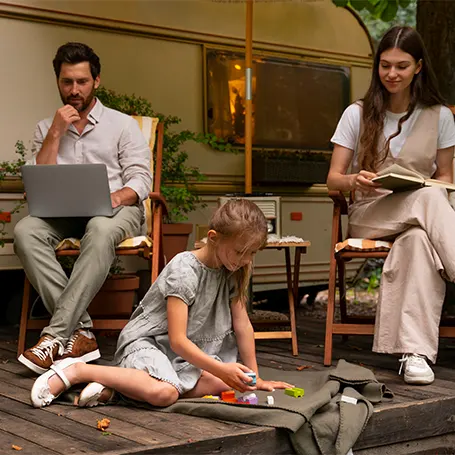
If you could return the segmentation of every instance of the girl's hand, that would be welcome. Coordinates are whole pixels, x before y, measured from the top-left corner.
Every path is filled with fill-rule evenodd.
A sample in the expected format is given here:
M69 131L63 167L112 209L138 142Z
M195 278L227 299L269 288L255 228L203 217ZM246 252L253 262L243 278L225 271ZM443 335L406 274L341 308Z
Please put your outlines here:
M237 363L225 363L220 366L220 373L216 375L225 383L230 387L240 392L252 391L256 390L256 387L249 386L246 382L250 382L250 378L244 373L247 372L252 372L252 370L244 365Z
M275 389L280 389L291 388L295 387L295 386L285 382L279 381L265 381L260 378L257 378L256 387L259 390L269 391L273 391Z
M372 182L373 178L377 177L377 174L368 171L362 170L358 174L354 174L354 179L351 186L351 190L358 190L362 192L368 192L382 186L378 183Z

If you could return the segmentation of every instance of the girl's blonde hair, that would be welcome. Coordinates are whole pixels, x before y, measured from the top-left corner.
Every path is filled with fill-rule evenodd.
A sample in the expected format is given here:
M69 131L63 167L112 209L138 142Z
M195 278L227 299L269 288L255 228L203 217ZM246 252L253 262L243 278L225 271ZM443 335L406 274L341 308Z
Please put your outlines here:
M235 199L230 200L219 208L212 217L209 224L209 229L216 231L222 238L231 239L242 237L246 238L244 249L245 251L253 245L258 245L258 248L264 248L267 238L267 222L263 213L257 205L247 199ZM252 273L252 264L251 262L233 273L238 291L238 296L244 303L248 296L249 281Z

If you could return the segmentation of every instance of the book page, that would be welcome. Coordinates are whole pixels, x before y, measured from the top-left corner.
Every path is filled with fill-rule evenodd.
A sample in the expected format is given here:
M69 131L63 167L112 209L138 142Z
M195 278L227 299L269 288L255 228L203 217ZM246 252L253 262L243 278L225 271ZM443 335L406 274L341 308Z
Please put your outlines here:
M371 180L376 183L380 183L382 188L391 190L395 192L402 191L407 191L422 188L425 184L423 179L413 176L406 176L393 173L388 173L388 174L379 176Z
M418 173L414 171L405 168L395 163L394 164L378 172L378 176L386 175L391 173L406 176L414 177L418 179L422 182L424 181L424 178Z
M442 187L446 189L450 192L455 191L455 184L446 182L440 180L434 179L426 179L425 182L425 186L438 186Z

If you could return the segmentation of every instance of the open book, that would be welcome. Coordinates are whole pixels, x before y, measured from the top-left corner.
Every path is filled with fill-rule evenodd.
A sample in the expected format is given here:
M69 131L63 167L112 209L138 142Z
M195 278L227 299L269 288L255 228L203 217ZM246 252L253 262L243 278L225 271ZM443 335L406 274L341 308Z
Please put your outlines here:
M378 177L372 179L373 182L380 183L383 188L391 190L395 192L412 190L424 187L435 186L439 186L445 188L449 192L455 191L455 184L449 183L434 179L425 179L419 174L413 171L407 169L394 163L393 165L379 172L378 173Z

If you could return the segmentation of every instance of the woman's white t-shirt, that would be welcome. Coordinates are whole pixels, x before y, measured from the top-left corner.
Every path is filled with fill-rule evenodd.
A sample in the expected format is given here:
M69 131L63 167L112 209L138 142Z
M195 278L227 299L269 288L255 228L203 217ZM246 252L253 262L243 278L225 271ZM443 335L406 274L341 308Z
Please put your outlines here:
M331 140L332 143L348 148L356 152L360 136L360 124L362 107L355 103L349 106L344 112L338 124L335 132ZM449 108L442 106L440 112L438 141L437 148L442 149L450 147L455 145L455 124L453 115ZM423 108L416 108L408 120L403 123L401 133L390 141L390 151L393 157L397 157ZM384 122L384 135L387 139L398 130L398 123L400 119L405 113L398 114L386 111ZM353 161L356 162L356 155Z

